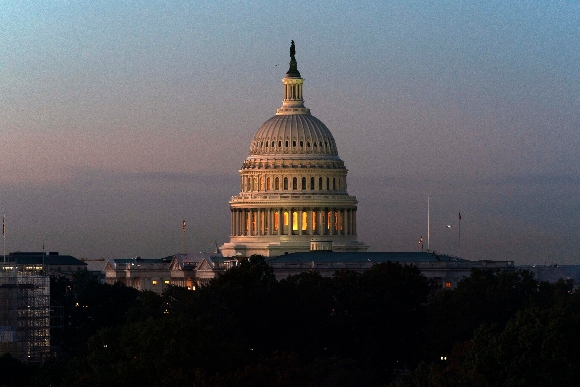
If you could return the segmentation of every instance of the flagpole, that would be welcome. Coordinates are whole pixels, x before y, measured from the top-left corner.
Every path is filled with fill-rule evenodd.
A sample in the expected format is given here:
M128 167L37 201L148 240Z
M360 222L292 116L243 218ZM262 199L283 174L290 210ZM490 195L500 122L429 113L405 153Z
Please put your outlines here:
M430 250L430 199L428 196L428 204L427 223L428 228L427 232L427 252L431 251Z
M461 256L461 243L460 245L461 239L461 227L460 229L461 221L461 215L459 210L458 217L458 254L460 258Z
M3 216L2 232L3 236L3 263L6 263L6 251L5 246L6 248L6 242L5 223L5 213Z
M185 246L185 238L186 226L186 222L187 221L183 220L182 227L182 254L186 255Z

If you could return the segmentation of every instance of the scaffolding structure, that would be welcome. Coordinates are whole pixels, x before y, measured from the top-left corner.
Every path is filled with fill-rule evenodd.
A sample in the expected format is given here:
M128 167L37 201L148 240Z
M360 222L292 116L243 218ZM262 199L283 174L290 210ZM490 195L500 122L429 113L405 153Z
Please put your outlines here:
M0 354L8 353L19 360L26 363L43 363L51 354L50 340L51 318L50 287L50 278L46 273L43 265L26 265L10 263L0 264Z

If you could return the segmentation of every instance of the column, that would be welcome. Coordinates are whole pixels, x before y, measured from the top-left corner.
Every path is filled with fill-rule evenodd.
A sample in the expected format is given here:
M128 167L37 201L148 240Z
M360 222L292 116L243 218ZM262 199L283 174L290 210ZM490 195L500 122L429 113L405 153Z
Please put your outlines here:
M278 218L278 235L283 235L283 210L284 209L280 208L278 210L279 215Z
M292 235L293 231L293 212L292 208L289 208L288 213L288 218L289 228L288 235Z
M261 219L260 219L262 211L260 210L262 209L257 209L256 212L256 235L261 235Z

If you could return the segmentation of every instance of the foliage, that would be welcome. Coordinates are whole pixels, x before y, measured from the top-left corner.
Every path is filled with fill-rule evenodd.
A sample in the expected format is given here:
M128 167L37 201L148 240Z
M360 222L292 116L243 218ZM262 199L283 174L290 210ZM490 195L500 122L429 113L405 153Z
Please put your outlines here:
M338 271L330 279L313 272L304 272L277 282L272 270L261 257L251 257L196 291L171 286L161 295L149 292L138 292L120 285L104 285L82 272L71 284L59 283L54 292L66 309L68 343L65 339L63 354L31 374L29 385L98 386L102 385L249 386L353 386L364 385L435 386L554 385L576 385L580 367L580 352L575 345L580 339L580 296L569 282L540 283L525 271L503 272L475 271L453 290L436 290L416 267L390 263L379 264L364 272Z

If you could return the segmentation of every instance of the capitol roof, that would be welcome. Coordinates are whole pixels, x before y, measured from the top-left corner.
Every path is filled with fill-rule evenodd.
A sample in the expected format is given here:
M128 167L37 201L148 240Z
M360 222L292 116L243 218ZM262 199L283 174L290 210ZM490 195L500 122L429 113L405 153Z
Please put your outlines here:
M264 123L255 134L250 147L250 155L257 155L280 154L297 153L334 155L338 154L335 141L330 131L323 122L310 114L285 114L283 115L275 115Z

